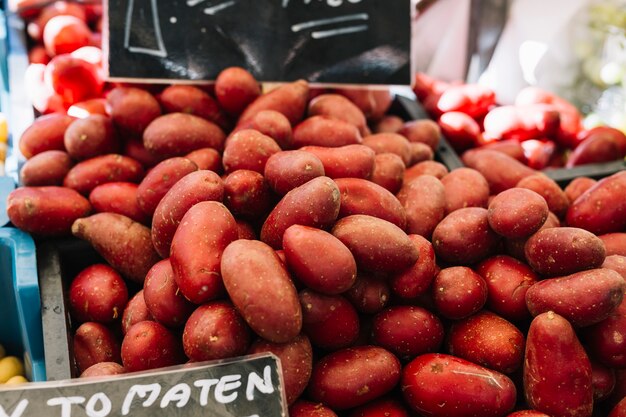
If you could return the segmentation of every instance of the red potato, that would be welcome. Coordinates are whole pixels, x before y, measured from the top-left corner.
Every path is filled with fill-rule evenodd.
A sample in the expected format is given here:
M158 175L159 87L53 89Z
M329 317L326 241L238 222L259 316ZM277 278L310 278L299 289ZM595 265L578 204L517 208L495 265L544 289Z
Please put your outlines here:
M217 125L200 117L185 113L171 113L155 118L145 129L143 133L143 142L145 147L151 152L166 157L181 156L195 150L208 147L213 148L219 151L223 149L226 137L221 128Z
M505 244L505 253L515 258L524 262L527 262L524 249L525 249L525 245L529 238L528 236L527 238L515 239L505 239L504 246ZM557 217L554 213L549 212L546 220L539 230L540 231L549 228L561 227L561 223Z
M264 177L259 172L241 169L233 172L227 175L224 179L224 203L235 216L240 216L245 218L254 219L262 218L271 210L274 200L268 183Z
M532 410L520 410L522 411L517 411L507 415L506 417L550 417L549 415L538 411Z
M107 110L116 126L122 134L137 138L141 138L144 131L149 124L155 119L161 115L161 108L157 100L148 92L142 89L134 87L116 87L106 95L107 105Z
M597 235L623 231L626 227L626 199L622 198L626 193L626 171L622 171L601 180L594 186L588 190L571 204L568 210L566 218L569 226L583 228Z
M541 170L551 166L555 163L562 165L563 164L559 161L561 150L557 149L555 143L550 139L543 138L538 140L534 139L525 140L521 144L522 148L523 148L526 161L525 163L532 169Z
M373 133L399 133L404 126L405 121L398 116L394 115L385 115L374 125L373 129Z
M370 180L374 183L384 188L393 194L396 194L400 189L402 185L405 170L405 166L403 160L398 155L390 153L382 153L375 156L374 168Z
M202 201L191 207L182 218L172 240L170 255L170 259L175 281L180 291L187 299L196 304L201 304L219 297L223 294L224 287L220 273L220 263L223 251L232 242L239 238L235 219L225 206L221 203L213 201Z
M533 285L526 293L526 300L527 306L532 315L537 315L543 312L552 311L566 318L572 325L582 327L597 323L608 317L621 303L626 288L626 284L620 274L608 269L594 269L586 271L579 272L563 277L544 280Z
M518 161L500 152L487 149L475 149L465 152L462 157L462 160L467 167L472 168L480 172L485 178L490 186L490 190L492 194L497 194L507 189L515 187L523 178L534 174L537 172Z
M80 119L74 120L67 128L64 135L64 142L65 148L70 156L76 160L83 160L106 154L115 153L119 152L120 148L120 143L112 121L109 117L97 114Z
M417 234L429 239L436 227L444 217L446 204L445 197L445 188L439 179L429 175L423 175L409 181L406 180L397 195L398 200L404 208L406 215L406 229L409 234Z
M446 344L448 352L452 355L459 357L505 374L510 374L516 371L522 364L525 340L521 331L502 317L485 310L463 320L454 323L448 332Z
M368 215L389 221L402 229L406 227L407 216L404 208L400 202L392 193L380 186L370 181L357 178L341 178L335 180L341 194L341 201L339 215L340 218L357 214L363 214Z
M490 370L465 360L448 355L435 353L430 353L419 356L405 366L402 372L401 388L405 400L413 410L435 417L494 417L501 416L513 409L516 401L516 388L512 381L506 376L498 372Z
M388 88L382 89L374 89L362 88L358 89L350 88L345 88L333 90L337 93L347 97L360 108L368 120L374 121L378 120L386 114L392 103L392 97Z
M371 275L361 273L357 275L354 285L342 294L354 307L359 313L368 314L373 314L377 313L387 306L391 299L391 292L388 284L385 279Z
M403 271L393 273L390 278L390 284L394 294L399 297L405 299L409 299L417 297L425 293L429 288L435 276L437 268L435 260L435 253L431 243L424 237L410 233L409 237L418 252L418 259L413 266Z
M40 153L52 150L65 151L64 140L64 134L68 127L75 119L67 115L59 113L53 113L38 117L22 134L19 141L19 148L24 157L28 159Z
M223 112L215 99L201 89L197 87L189 85L172 85L167 87L158 95L158 99L162 107L166 113L172 113L179 112L192 114L201 117L218 125L223 129L229 129L231 124L227 117Z
M116 375L120 375L126 373L125 368L121 364L114 362L101 362L91 366L84 371L80 374L80 378L87 378L108 377Z
M558 132L560 124L560 114L553 105L542 104L532 104L521 106L503 106L495 107L487 113L483 122L485 135L486 137L496 139L516 139L520 141L544 137L552 138L556 136Z
M293 147L298 148L309 146L338 147L362 143L363 139L360 134L358 128L352 124L339 119L332 118L324 116L313 116L306 119L293 128Z
M69 289L69 301L73 319L79 322L97 322L105 324L120 318L122 312L128 301L128 290L122 277L110 266L103 264L94 264L82 270L73 280Z
M89 200L95 212L108 212L120 214L130 218L135 221L144 224L149 224L149 218L140 208L137 200L138 190L137 184L125 182L112 182L99 185L92 190L89 195Z
M73 190L63 187L45 186L43 187L21 187L11 192L7 198L7 215L12 224L22 230L36 235L47 236L58 236L70 234L72 223L77 219L88 215L91 211L91 206L88 200Z
M137 189L136 201L142 212L151 217L154 213L160 201L176 182L190 173L198 170L197 165L189 159L181 157L174 157L165 160L159 163L148 172L142 180Z
M593 407L592 368L591 364L570 323L559 315L553 312L547 312L539 315L532 322L528 330L523 371L525 397L528 404L533 409L544 412L552 416L567 416L576 417L591 416Z
M432 235L433 247L438 258L449 263L459 265L470 265L486 258L495 251L499 243L499 237L489 226L487 209L482 208L470 207L457 210L447 215L435 228Z
M389 153L395 154L401 157L406 167L409 166L412 159L411 147L409 142L403 135L392 133L380 133L367 136L363 139L363 145L367 146L374 150L376 154Z
M143 289L143 298L149 313L151 317L161 324L171 328L180 327L185 323L194 310L194 306L187 300L179 290L175 281L171 264L169 258L158 262L150 269L145 278Z
M583 330L582 336L590 352L596 360L608 367L621 369L626 368L626 302L622 301L616 309L604 320Z
M251 341L250 329L231 303L224 301L215 301L200 306L194 311L186 322L182 338L183 345L186 355L192 361L197 362L235 357L244 355L247 351Z
M407 183L420 176L425 175L430 175L435 177L441 179L449 173L448 169L441 163L434 161L423 161L418 163L407 169L406 169L404 177L404 183Z
M369 179L372 175L374 169L375 159L375 152L369 147L362 145L348 145L335 148L330 148L319 146L305 146L299 150L310 152L319 158L324 166L325 175L332 179L341 178L360 178Z
M52 57L56 55L70 53L81 47L88 45L91 32L84 20L70 15L58 15L50 19L43 28L43 42L47 53Z
M267 160L264 170L264 176L270 186L277 194L284 195L291 190L309 181L314 178L325 175L323 164L314 154L300 150L292 151L281 151L270 156Z
M270 137L275 140L282 149L285 150L293 148L293 131L290 123L286 116L279 112L272 110L265 110L258 113L246 123L238 125L236 130L247 129L254 129L265 135Z
M250 129L245 130L241 130L229 137L222 156L222 160L225 172L228 173L238 170L243 169L255 171L263 174L266 163L269 157L281 151L281 149L273 139L257 131Z
M480 263L476 268L476 272L483 277L487 285L488 293L486 307L495 313L510 321L517 322L523 322L531 317L526 304L526 293L538 280L537 276L530 267L514 258L503 255L499 255L489 258Z
M570 203L566 194L555 181L543 174L538 173L527 177L521 180L516 186L517 187L531 190L542 196L545 200L548 206L550 212L556 214L559 218L563 218L567 212Z
M101 70L97 65L79 58L75 57L70 54L62 54L54 57L51 60L46 66L44 74L44 81L60 98L64 109L66 109L74 103L101 96L104 82Z
M271 342L284 343L291 341L300 333L302 326L302 312L296 290L286 269L272 248L263 242L248 240L235 240L225 249L221 261L221 272L225 287L235 307L247 323L258 335Z
M94 115L98 114L103 115L107 115L106 108L106 98L93 98L73 104L68 108L67 113L70 116L77 118L85 118Z
M147 169L155 166L165 158L151 153L146 149L141 140L128 138L123 144L123 155L127 156L138 161Z
M479 311L485 305L487 298L487 286L483 278L472 270L466 267L459 266L442 269L435 277L432 284L432 294L435 306L438 312L446 318L455 319L461 319L469 316Z
M613 255L617 255L626 256L626 233L611 233L598 236L603 242L605 247L606 255L608 256Z
M495 93L490 88L477 84L462 84L452 86L444 91L437 101L437 107L439 111L443 113L455 111L462 112L474 118L479 118L487 114L491 107L493 107L496 103Z
M283 114L289 121L292 126L294 126L301 121L304 116L307 105L309 92L309 84L304 80L300 80L283 85L271 91L260 96L248 105L240 116L238 126L246 123L260 112L267 110L273 110ZM223 106L222 102L218 94L218 99Z
M565 187L564 191L567 196L570 203L572 203L589 189L594 186L597 182L596 180L586 177L579 177L574 179Z
M308 388L309 397L316 401L321 402L336 410L341 410L362 405L384 395L394 388L399 381L401 368L400 363L395 356L383 348L372 346L361 346L337 351L322 358L314 364L312 376Z
M341 199L340 192L334 181L324 176L315 178L304 184L289 191L278 203L271 212L263 224L260 235L262 241L277 249L281 248L284 231L293 224L322 228L328 227L335 222L339 213Z
M626 155L626 135L618 129L608 126L599 126L588 130L584 130L579 132L577 139L580 143L579 146L584 142L591 138L596 138L600 137L604 138L604 140L613 142L618 145L618 154L622 156L622 157Z
M468 207L482 207L486 209L489 197L489 185L483 175L479 172L470 168L457 168L444 176L441 180L444 190L446 205L445 213L448 214L458 209Z
M531 190L524 188L519 188L515 187L504 191L495 196L488 205L488 219L490 227L497 233L509 239L518 239L527 237L538 231L545 222L548 216L549 210L548 206L545 200L542 196Z
M145 277L150 268L160 259L153 246L150 236L150 229L122 215L111 213L99 213L88 217L75 220L71 228L74 237L88 241L101 256L114 268L124 276L137 283L143 283Z
M434 152L431 148L426 145L422 143L410 143L411 155L411 160L408 166L412 166L418 163L425 161L432 161L434 158Z
M166 258L170 256L170 249L172 240L180 221L188 210L194 205L202 201L221 201L224 194L224 185L220 177L212 171L203 170L190 173L175 183L160 201L154 213L151 230L152 242L156 251L161 257Z
M277 356L280 360L287 403L292 405L304 391L308 383L312 372L313 360L313 353L311 344L308 338L304 335L299 335L293 340L287 343L281 344L274 343L261 339L257 339L248 350L248 354L270 352ZM291 410L289 415L294 416Z
M294 417L337 417L337 414L327 407L320 403L315 403L300 399L297 399L289 408L289 416Z
M404 123L403 127L396 133L398 133L406 137L409 142L416 143L422 143L426 145L434 151L437 149L441 135L441 129L437 123L429 119L421 119L419 120L415 120Z
M358 267L366 271L388 273L408 268L416 262L418 257L418 251L404 231L388 221L367 215L352 215L338 220L332 230L332 234L345 244L354 256Z
M367 126L366 118L362 110L346 97L339 94L322 94L312 99L309 103L307 112L309 116L325 116L345 121L357 127L361 135L365 135L369 130Z
M480 148L484 149L488 149L498 151L507 155L517 160L522 163L527 164L527 159L524 153L524 149L518 140L512 139L503 140L492 142L487 143Z
M401 359L411 359L421 354L438 351L444 337L444 329L442 323L434 314L423 308L415 306L392 306L375 315L372 326L372 342L377 345L389 350Z
M51 150L42 152L32 157L25 162L20 171L20 181L22 186L61 186L64 178L73 165L72 159L66 152L58 150Z
M185 359L179 338L166 328L157 322L151 321L142 321L132 326L126 334L122 342L121 349L121 357L124 368L129 372L142 371L176 365L183 363Z
M102 324L91 322L87 322L79 326L74 335L73 340L73 353L77 368L79 373L82 373L92 366L99 363L106 362L112 362L121 363L120 348L120 344L110 329Z
M586 230L574 227L555 227L541 230L529 238L525 245L525 254L528 264L538 273L545 276L561 276L575 273L581 271L600 267L606 258L604 245L601 239Z
M613 408L608 416L609 417L622 417L626 416L626 398L624 398Z
M594 129L581 137L581 143L572 151L567 160L566 167L571 167L593 163L599 163L622 159L626 156L626 137L620 130L609 127L602 127Z
M409 417L409 413L403 402L398 399L390 398L380 398L357 408L351 412L350 417Z
M307 335L313 346L320 348L327 351L332 351L352 346L359 335L359 329L360 321L356 310L346 298L340 295L325 295L306 289L298 293L302 311L303 333Z
M132 325L142 321L150 321L154 320L147 307L143 294L143 290L140 290L130 299L125 308L122 317L121 326L123 335L124 333L125 335Z
M610 396L615 386L616 382L615 371L611 368L605 366L595 361L591 361L592 371L592 380L594 403L602 401Z
M117 154L109 154L91 158L80 162L73 166L67 174L63 184L65 187L73 189L84 195L88 195L93 189L99 185L112 182L131 182L136 183L140 182L144 175L144 170L141 164L137 161L131 158Z
M467 114L459 112L451 112L442 114L439 118L438 124L443 135L457 152L462 152L468 149L478 146L482 140L482 136L480 127L476 121Z
M184 157L196 164L198 170L209 170L217 173L218 174L222 174L222 165L221 154L214 149L210 148L203 148L192 151Z
M242 68L236 67L230 67L221 71L216 80L215 87L215 95L221 107L229 113L234 115L238 115L243 112L246 107L261 95L261 86L251 73Z
M310 227L298 225L293 225L285 230L283 237L283 246L287 264L298 280L309 288L324 294L338 294L346 291L354 284L356 277L356 263L350 250L339 240L331 234L325 231Z
M612 255L606 257L604 262L601 267L604 268L610 269L617 272L626 280L626 256L616 255Z

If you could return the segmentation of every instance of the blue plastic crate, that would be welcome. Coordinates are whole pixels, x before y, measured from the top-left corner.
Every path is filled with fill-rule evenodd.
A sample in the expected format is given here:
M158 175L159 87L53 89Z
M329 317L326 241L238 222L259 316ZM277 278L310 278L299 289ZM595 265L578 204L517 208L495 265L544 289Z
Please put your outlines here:
M0 293L2 297L0 304L0 341L5 347L9 354L24 357L25 366L28 379L32 381L46 381L46 375L43 344L40 297L38 280L35 243L29 234L11 227L1 227L0 232Z

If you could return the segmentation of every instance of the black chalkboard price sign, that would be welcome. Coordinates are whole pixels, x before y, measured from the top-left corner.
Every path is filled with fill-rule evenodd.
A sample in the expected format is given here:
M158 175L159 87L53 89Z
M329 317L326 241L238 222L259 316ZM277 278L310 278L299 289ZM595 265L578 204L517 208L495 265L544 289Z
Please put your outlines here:
M226 361L204 365L195 364L191 367L173 368L155 372L121 375L111 379L74 380L60 383L55 382L23 385L12 389L0 391L0 417L119 417L123 416L144 417L287 417L286 405L278 358L270 353L233 361Z
M107 0L108 29L105 40L109 78L113 80L128 79L154 81L190 80L203 81L214 80L221 70L229 66L240 66L248 69L258 80L271 82L304 79L317 83L409 85L411 80L410 50L411 26L411 11L410 0Z

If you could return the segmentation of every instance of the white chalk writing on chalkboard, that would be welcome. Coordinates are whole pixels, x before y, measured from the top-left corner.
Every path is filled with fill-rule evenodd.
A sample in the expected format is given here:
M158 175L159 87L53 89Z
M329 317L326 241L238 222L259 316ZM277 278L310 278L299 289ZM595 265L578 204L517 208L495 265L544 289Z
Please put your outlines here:
M129 0L126 16L124 43L124 47L130 51L136 53L142 53L162 57L167 57L167 52L165 48L161 31L156 0L137 0L138 5L135 8L135 0ZM142 22L136 22L137 17L147 16L150 21L145 25L141 25ZM133 27L142 29L141 33L133 33ZM149 44L156 43L153 45Z
M8 410L4 411L6 410L0 405L0 417L21 417L26 409L29 403L30 402L26 399L22 399L18 404L11 414L7 414Z

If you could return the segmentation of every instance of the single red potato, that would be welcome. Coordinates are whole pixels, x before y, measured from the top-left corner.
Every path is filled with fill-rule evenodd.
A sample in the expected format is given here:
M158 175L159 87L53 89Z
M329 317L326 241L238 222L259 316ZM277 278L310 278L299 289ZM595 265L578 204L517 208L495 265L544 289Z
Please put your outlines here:
M444 176L441 180L444 190L446 204L445 213L448 214L460 208L473 207L480 207L487 208L489 196L489 185L483 175L479 172L470 168L457 168Z
M583 330L583 338L591 353L599 362L609 367L622 369L626 367L626 303L623 299L621 304L604 320Z
M274 201L274 196L265 177L261 173L254 171L241 169L224 176L223 183L224 203L234 215L243 218L253 220L260 218L264 218L271 209Z
M325 175L332 179L341 178L360 178L369 179L372 175L374 169L375 159L375 152L370 148L364 145L356 144L333 148L329 148L321 146L304 146L300 150L312 153L320 159L324 167Z
M112 362L121 363L120 350L120 344L112 331L107 327L101 324L93 322L86 322L79 326L74 335L73 340L73 353L79 373L82 373L92 366L102 362Z
M370 180L374 183L388 190L393 194L396 194L400 189L402 185L405 169L404 163L398 155L390 153L382 153L375 156L374 168Z
M99 185L92 190L89 195L89 200L95 212L108 212L120 214L130 218L135 221L144 224L150 224L149 216L139 207L137 195L138 195L138 185L130 182L111 182Z
M123 334L126 334L129 328L136 323L143 321L149 321L154 320L147 307L143 294L143 290L139 290L128 302L123 313L121 323L121 329Z
M129 157L117 154L108 154L87 159L80 162L73 166L67 174L63 183L64 187L73 189L84 195L88 195L93 189L99 185L112 182L126 182L139 183L144 176L144 168L139 162Z
M355 282L349 290L345 291L342 295L348 299L359 313L368 314L373 314L377 313L387 306L391 299L391 291L386 280L380 278L370 274L359 273Z
M540 195L533 191L528 189L515 187L504 191L493 198L489 204L488 209L488 219L490 227L497 233L509 239L520 239L531 235L537 231L544 223L548 217L549 209L545 199Z
M121 349L121 357L124 368L129 372L142 371L176 365L180 364L184 362L184 356L181 344L180 339L170 331L159 323L152 321L142 321L132 326L127 332L122 342Z
M230 126L230 121L221 109L216 100L203 90L197 87L189 85L171 85L166 88L159 94L158 98L161 105L166 113L182 112L195 115L217 124L223 129L228 129Z
M342 120L351 124L357 127L362 135L366 134L368 131L366 118L362 110L346 97L338 94L322 94L312 99L309 103L307 112L309 116L314 116L321 115Z
M103 377L108 377L116 375L120 375L126 373L126 371L122 365L118 363L114 362L101 362L91 366L85 370L80 374L80 378Z
M264 176L271 188L279 195L284 195L291 190L317 177L325 175L324 167L321 161L314 154L300 150L284 151L273 154L267 160L264 169Z
M156 263L150 270L146 276L143 288L143 297L148 311L151 317L161 324L171 328L174 328L183 326L193 311L195 306L185 298L177 286L175 281L171 264L169 259L165 259Z
M432 284L432 291L434 302L438 312L445 317L452 319L459 319L467 317L479 311L485 305L487 298L487 286L482 277L469 268L460 266L442 269L436 276Z
M93 321L106 324L120 318L122 312L128 301L128 291L124 281L117 271L105 264L94 264L82 270L72 281L69 291L69 299L73 319L79 322Z
M140 138L148 125L155 119L161 115L161 108L157 100L148 92L142 89L134 87L116 87L108 93L106 97L107 101L106 105L108 114L112 117L114 123L121 133L136 138Z
M626 233L611 233L607 234L598 236L603 241L605 248L606 254L607 256L614 255L626 256Z
M597 181L593 179L586 177L579 177L574 179L565 187L564 191L568 198L571 205L574 201L597 183Z
M96 114L80 119L74 120L67 128L64 135L64 142L65 148L70 156L76 160L83 160L106 154L117 153L120 151L120 141L117 135L112 119L104 115Z
M417 234L429 239L436 227L444 217L446 204L445 195L445 189L440 180L433 176L429 175L421 175L414 179L410 180L405 179L404 183L397 195L397 198L404 208L406 215L406 231L410 234Z
M251 73L242 68L236 67L229 67L220 72L216 80L215 87L215 95L221 107L229 113L236 115L240 114L251 103L261 95L261 86Z
M337 414L327 407L320 403L315 403L305 400L299 399L289 407L289 417L337 417Z
M436 274L437 268L435 260L435 253L431 243L424 237L410 233L409 237L418 252L418 259L414 265L403 271L391 274L390 279L391 288L396 296L405 299L415 298L425 293L429 288Z
M222 157L222 162L226 173L228 173L243 169L255 171L263 174L267 160L274 154L281 152L281 148L278 145L272 138L252 129L246 129L239 131L228 138Z
M299 80L294 82L283 85L271 91L260 96L250 103L240 115L238 125L244 124L261 112L267 110L273 110L283 114L288 119L292 126L294 126L301 121L305 113L309 92L309 86L307 82L303 80ZM217 93L218 100L223 101Z
M61 186L65 177L73 165L72 159L66 152L58 150L51 150L42 152L32 157L25 162L20 171L20 177L21 185L26 186Z
M300 123L293 129L293 147L298 148L309 146L338 147L362 143L363 139L357 127L352 124L339 119L332 118L324 116L311 116Z

